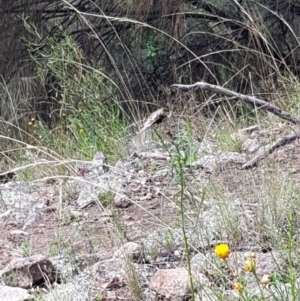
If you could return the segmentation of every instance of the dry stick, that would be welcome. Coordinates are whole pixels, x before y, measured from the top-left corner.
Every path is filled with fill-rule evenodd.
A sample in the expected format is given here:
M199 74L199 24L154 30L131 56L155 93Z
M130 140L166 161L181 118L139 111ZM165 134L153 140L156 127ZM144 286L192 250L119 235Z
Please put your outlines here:
M300 124L300 120L294 117L290 114L271 104L267 102L255 97L237 93L233 91L227 89L216 85L212 85L205 82L197 82L197 83L190 85L173 84L175 85L170 86L181 89L193 89L195 90L200 89L210 91L216 93L222 94L230 97L234 97L234 99L239 99L260 109L268 111L279 117L298 125ZM274 144L270 147L262 154L260 154L244 164L242 167L242 169L250 168L256 166L259 161L268 155L274 152L275 149L293 141L300 138L300 132L296 132L296 133L288 135L280 139Z
M279 117L287 120L295 124L300 124L300 120L292 116L288 113L273 105L267 102L255 97L242 94L238 93L216 85L212 85L205 82L197 82L197 83L190 85L173 84L171 87L182 89L193 89L195 90L200 89L209 91L240 99L246 103L254 106L260 109L268 111Z
M258 155L249 161L245 163L242 167L242 169L247 169L256 166L259 161L268 155L274 152L275 149L281 146L283 146L295 140L300 138L300 132L296 132L298 133L291 134L279 139L279 140L270 147L264 151L264 153Z

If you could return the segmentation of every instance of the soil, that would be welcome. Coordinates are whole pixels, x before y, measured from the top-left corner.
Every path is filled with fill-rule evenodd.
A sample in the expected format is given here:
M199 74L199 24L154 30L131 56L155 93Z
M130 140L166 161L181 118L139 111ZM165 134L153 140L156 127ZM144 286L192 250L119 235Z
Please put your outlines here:
M48 203L48 209L44 212L42 220L35 223L23 230L28 233L28 244L32 249L27 252L31 254L41 254L51 257L60 254L67 256L73 255L80 261L95 253L107 258L112 257L114 248L120 246L120 241L137 241L161 227L162 223L170 225L179 219L179 209L170 199L176 197L177 187L172 187L168 196L163 195L153 199L131 204L126 208L116 208L112 206L103 207L100 203L93 203L78 212L78 216L70 214L60 214L56 201L52 200ZM296 141L291 144L281 148L267 158L257 167L250 170L242 170L234 166L229 166L222 170L208 176L213 183L217 183L225 190L240 197L247 199L249 203L255 203L254 191L263 184L262 177L268 173L272 176L290 173L297 182L300 176L300 155L299 151L300 141ZM30 255L23 253L26 249L24 245L25 240L12 238L11 230L22 230L22 226L2 217L0 221L1 234L0 255L0 270L15 256ZM171 185L167 181L166 186Z

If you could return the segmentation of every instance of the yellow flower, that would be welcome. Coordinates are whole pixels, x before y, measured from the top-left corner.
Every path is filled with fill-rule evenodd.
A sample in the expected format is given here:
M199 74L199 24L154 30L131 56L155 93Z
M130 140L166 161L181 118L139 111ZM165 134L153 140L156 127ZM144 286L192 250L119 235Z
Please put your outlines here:
M62 113L62 117L65 117L67 115L64 113Z
M235 282L234 284L233 282L232 288L234 291L239 292L243 289L243 285L241 283L237 282Z
M265 286L269 284L272 279L272 276L270 275L263 275L263 278L262 276L260 283L261 281L261 284Z
M256 264L254 260L250 258L251 259L247 259L245 262L244 267L244 271L248 272L252 272L254 273L256 269Z
M84 131L85 130L81 128L79 131L79 132L81 135Z
M32 126L33 124L32 120L31 122L30 120L28 123L29 126Z
M215 253L217 257L221 259L225 259L228 258L228 257L230 253L230 249L228 245L229 244L220 244L215 247Z

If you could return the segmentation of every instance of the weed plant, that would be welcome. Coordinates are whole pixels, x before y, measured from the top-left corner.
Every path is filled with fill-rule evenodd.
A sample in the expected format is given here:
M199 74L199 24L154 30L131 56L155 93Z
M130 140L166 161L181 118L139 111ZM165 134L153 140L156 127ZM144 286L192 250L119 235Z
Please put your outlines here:
M112 80L107 77L101 69L88 63L83 57L79 48L73 38L60 28L56 35L45 40L42 47L27 40L27 47L32 59L35 63L37 75L42 85L51 84L51 93L48 97L48 106L52 109L47 119L37 112L34 119L28 123L32 135L36 137L43 146L54 149L64 156L82 157L92 160L94 153L98 150L105 152L113 162L124 155L126 151L122 146L126 137L127 125L126 116L117 102L114 95L117 88ZM27 29L33 34L37 34L37 30L33 24L28 24L24 19Z

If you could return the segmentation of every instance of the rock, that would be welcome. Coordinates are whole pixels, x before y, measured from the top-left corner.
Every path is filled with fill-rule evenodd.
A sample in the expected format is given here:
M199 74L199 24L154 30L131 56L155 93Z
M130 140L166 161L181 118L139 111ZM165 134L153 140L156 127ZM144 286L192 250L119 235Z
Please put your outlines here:
M245 140L242 146L243 151L247 152L248 153L253 153L257 151L260 147L260 144L257 138L249 138Z
M133 242L126 242L121 248L115 252L115 257L118 258L127 259L125 258L130 258L134 261L139 261L144 257L142 248L140 244Z
M22 288L6 286L0 285L0 300L3 301L21 301L30 300L31 298L27 291L28 290L26 290Z
M276 271L280 270L283 266L283 260L282 255L278 252L272 252L264 253L256 252L256 259L255 257L256 265L256 274L260 279L264 275L268 275L272 274ZM239 275L243 272L243 269L245 261L249 257L249 252L232 252L229 257L227 261L233 271Z
M131 203L125 195L115 195L114 199L114 203L117 208L127 208L130 204Z
M50 290L50 292L43 296L43 300L48 301L87 301L91 300L89 296L89 293L91 289L90 285L88 281L88 276L83 273L82 273L73 279L72 278L72 283L68 283L57 285L54 286L54 289Z
M219 237L226 237L222 232L222 228L219 226L222 219L222 214L217 207L212 207L211 209L201 212L199 215L198 223L194 229L187 231L188 237L191 244L199 250L201 250L209 248L217 241ZM210 200L211 205L214 200ZM182 240L182 246L184 245ZM183 235L180 236L183 237Z
M191 262L192 274L195 275L204 274L213 275L217 273L218 273L216 266L214 262L216 258L214 254L209 253L205 254L199 253L192 258Z
M219 168L219 167L223 167L223 168L228 164L242 164L246 163L246 158L245 154L241 154L236 152L224 152L217 155L209 155L205 156L194 162L189 166L192 167L196 168L200 167L202 168L206 171L213 172Z
M182 268L168 269L162 269L157 271L152 277L149 284L150 289L155 291L159 295L163 296L171 300L178 300L178 298L183 298L188 296L190 290L189 287L189 280L188 273L186 269L181 267Z
M96 152L94 156L93 161L83 161L77 163L79 164L76 164L76 173L78 176L87 177L96 177L108 172L109 169L106 155L104 153L100 152Z
M255 253L256 257L255 256L256 268L256 275L250 272L245 272L243 269L245 262L249 257L249 252L243 253L245 252L232 252L227 260L228 265L230 266L233 272L237 275L242 277L245 281L245 286L247 287L247 291L250 296L259 296L261 293L261 288L257 278L260 280L264 275L272 275L276 271L280 270L283 266L284 261L281 252L275 252L263 253L257 252Z
M212 142L208 141L204 141L200 143L199 142L198 152L198 156L200 157L204 155L202 154L212 154L215 150L216 147L215 146Z
M16 224L21 223L25 224L28 219L32 221L29 226L36 222L40 222L39 217L37 220L30 218L35 215L35 219L38 215L42 214L49 204L56 201L56 188L48 185L43 182L36 183L22 182L10 182L5 184L0 184L1 196L1 200L3 204L5 204L6 211L0 215L0 218L7 219L7 225L13 225L12 222Z
M196 272L192 270L192 273L194 281L195 286L198 287L202 288L205 287L209 287L211 284L207 277L202 273L200 272ZM203 270L202 271L203 273Z
M53 283L56 279L57 274L55 269L50 260L42 255L35 255L30 257L13 259L4 269L0 270L0 277L3 279L4 283L10 286L15 286L23 288L30 288L34 285L40 284L45 282L46 279L48 283Z
M91 185L87 185L87 187L83 190L80 193L77 200L76 201L77 205L81 208L84 208L90 204L94 202L97 202L98 198L99 194L100 196L100 191L97 191L96 188Z

